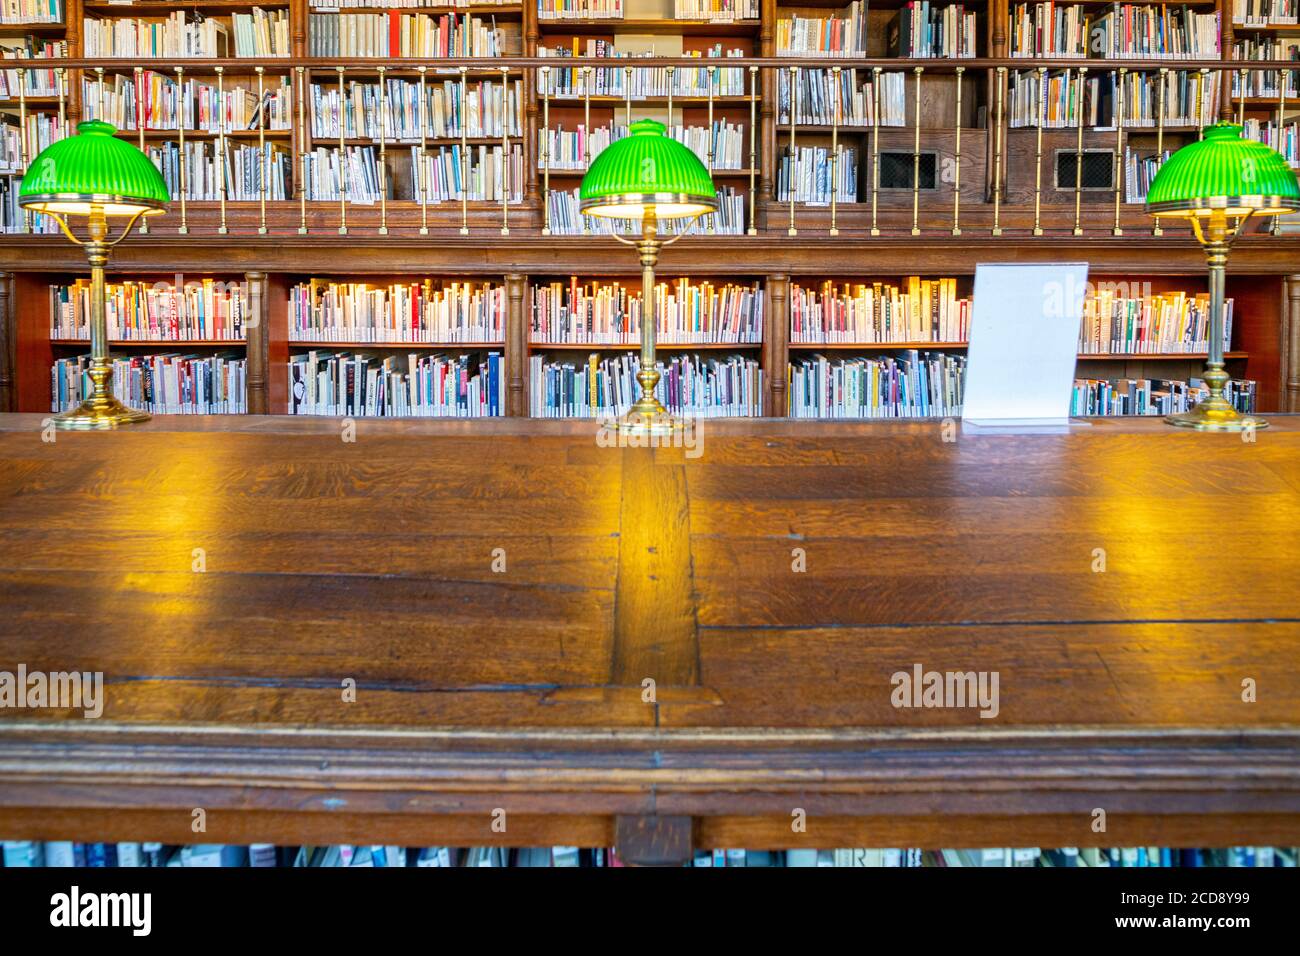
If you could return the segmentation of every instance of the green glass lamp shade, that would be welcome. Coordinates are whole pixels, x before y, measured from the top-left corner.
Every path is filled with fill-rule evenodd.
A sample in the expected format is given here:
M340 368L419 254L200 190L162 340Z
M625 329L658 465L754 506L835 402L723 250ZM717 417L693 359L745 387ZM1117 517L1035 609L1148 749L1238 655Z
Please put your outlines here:
M1219 123L1205 128L1204 138L1180 149L1162 165L1148 191L1145 208L1149 214L1177 218L1203 217L1219 213L1230 216L1258 213L1273 215L1290 213L1300 209L1300 190L1295 173L1279 153L1264 143L1242 138L1240 125Z
M649 208L658 219L691 218L716 210L717 203L714 185L706 167L690 149L666 135L663 123L648 119L631 123L628 136L612 143L593 160L580 186L580 210L589 215L616 218L643 218Z
M164 212L171 197L165 181L150 159L132 144L116 137L114 127L105 121L92 120L79 123L77 134L54 142L35 157L22 181L18 199L19 205L36 211L63 214L87 214L93 206L101 206L106 215L134 215L143 211L146 215Z

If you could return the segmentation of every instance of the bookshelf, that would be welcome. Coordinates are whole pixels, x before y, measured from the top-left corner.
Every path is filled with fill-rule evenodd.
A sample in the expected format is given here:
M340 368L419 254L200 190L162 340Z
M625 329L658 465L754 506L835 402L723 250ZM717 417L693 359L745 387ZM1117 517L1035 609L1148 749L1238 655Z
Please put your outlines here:
M791 56L781 48L785 20L849 16L846 3L762 0L726 17L657 0L618 5L617 14L551 18L538 3L446 5L215 1L187 5L69 0L58 24L0 24L0 44L64 56L6 61L0 118L15 132L0 184L10 198L25 162L46 138L88 116L109 115L128 138L170 165L178 198L169 213L117 248L115 276L254 276L267 324L247 341L251 411L286 412L290 360L308 345L289 336L286 298L295 283L319 274L322 250L335 277L357 281L388 277L494 281L510 289L506 334L497 342L507 374L507 415L527 415L530 359L541 351L573 362L588 345L529 340L531 289L557 278L628 278L623 249L577 216L572 194L593 151L635 116L663 117L710 163L729 210L664 252L661 277L758 283L766 305L763 335L729 351L754 357L763 371L763 415L783 415L787 367L810 346L788 343L789 284L924 275L970 281L978 261L1088 259L1097 275L1192 292L1203 288L1201 256L1177 224L1163 223L1160 237L1140 208L1143 182L1162 154L1196 137L1201 126L1222 117L1254 121L1262 137L1291 127L1291 98L1235 95L1234 45L1251 37L1286 44L1300 29L1290 23L1234 22L1232 3L1194 2L1191 14L1221 14L1223 30L1213 59L1025 58L1014 27L1018 3L979 0L962 6L975 20L973 57L897 58L890 36L909 9L897 0L868 6L859 58ZM1239 305L1230 355L1234 374L1258 381L1260 411L1300 407L1300 281L1292 271L1300 239L1261 221L1235 248L1228 289ZM0 407L40 411L52 362L76 352L37 321L51 283L80 275L78 253L34 217L15 214L10 201L9 234L1 235ZM91 58L87 22L157 21L186 10L228 27L255 10L284 17L283 43L256 57L123 59ZM403 25L489 23L495 56L395 58L361 46L360 16L376 17L401 40ZM1079 377L1195 374L1196 358L1081 355ZM791 175L828 177L831 160L847 186L831 203L825 190L790 196L782 185ZM1040 130L1035 89L1016 96L1017 81L1037 83L1039 68L1064 105ZM342 127L311 107L335 101L340 86L353 123ZM365 159L342 187L334 177L339 153ZM481 106L463 130L454 105L464 94ZM235 180L223 191L215 159L230 156ZM1083 85L1087 120L1081 125L1069 106ZM1109 4L1082 3L1089 24L1109 13ZM345 35L347 55L332 54L319 44ZM466 172L479 177L465 195L451 184ZM428 342L408 348L429 353L461 344ZM729 349L699 342L690 352L717 355ZM960 344L924 343L933 352L960 353ZM842 356L855 350L839 341L818 346ZM379 343L341 339L333 344L373 350ZM178 120L177 99L192 104L189 122ZM791 83L800 91L798 116L789 111ZM231 105L220 117L204 109L216 99ZM1113 113L1123 104L1127 122L1116 129ZM890 351L864 341L863 355Z

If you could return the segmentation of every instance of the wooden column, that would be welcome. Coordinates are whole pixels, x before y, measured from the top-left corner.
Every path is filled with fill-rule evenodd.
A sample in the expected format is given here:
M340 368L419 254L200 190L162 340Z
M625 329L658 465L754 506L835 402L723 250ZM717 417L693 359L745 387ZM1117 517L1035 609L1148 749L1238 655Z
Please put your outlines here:
M763 414L774 417L786 417L788 413L788 402L786 392L787 367L789 360L789 292L790 284L789 277L781 273L767 276L767 312L764 331L764 342L762 352L762 363L767 385Z
M268 376L269 355L268 342L268 332L269 320L266 295L267 275L263 272L246 272L243 277L248 289L249 316L255 321L246 325L246 354L247 410L249 414L265 415L269 413Z
M14 383L14 370L17 338L17 323L13 308L12 283L12 273L0 272L0 412L11 412L16 410Z
M683 866L692 859L693 832L692 818L688 816L671 816L649 815L640 816L620 815L615 818L615 849L622 861L629 866Z
M522 133L526 141L523 149L525 169L525 203L531 203L539 199L538 176L538 139L539 119L537 71L533 69L525 69L523 73L522 97L523 103ZM522 13L522 53L526 56L536 56L539 36L539 30L535 4L524 2ZM545 221L544 210L540 221Z
M301 58L308 55L308 30L310 10L307 0L289 0L289 14L290 48L291 56L295 58Z
M525 380L525 367L527 355L527 339L526 332L528 325L525 297L527 276L516 273L505 275L507 296L506 336L504 353L507 383L507 390L505 412L507 416L526 417L529 413Z
M1300 412L1300 275L1290 275L1285 280L1286 294L1283 312L1282 347L1282 368L1283 392L1279 406L1282 411Z
M1235 38L1234 28L1232 22L1233 0L1219 0L1217 5L1221 26L1221 60L1230 61L1234 58L1232 49ZM1232 104L1231 89L1233 70L1219 71L1218 79L1220 87L1219 121L1234 121Z

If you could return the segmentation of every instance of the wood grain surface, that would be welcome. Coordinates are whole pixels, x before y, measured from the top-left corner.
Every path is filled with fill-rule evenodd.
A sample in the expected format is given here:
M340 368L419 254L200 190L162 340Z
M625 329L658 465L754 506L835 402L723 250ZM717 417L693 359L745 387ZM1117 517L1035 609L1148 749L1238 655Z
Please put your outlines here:
M945 437L940 423L703 422L699 449L603 447L591 422L364 421L349 442L336 421L252 416L165 418L119 433L42 435L42 415L0 415L0 671L102 671L106 687L102 718L87 721L78 709L0 709L0 834L7 838L180 839L194 806L210 810L208 840L551 844L640 840L648 862L690 839L705 846L1100 844L1167 842L1202 845L1300 839L1300 420L1280 416L1253 441L1173 430L1151 420L1093 421L1061 435ZM922 669L998 674L997 716L969 707L894 707L892 676ZM512 834L491 836L490 813L500 807L520 822ZM1109 836L1089 830L1098 806L1118 821ZM808 833L791 832L793 809L809 813Z

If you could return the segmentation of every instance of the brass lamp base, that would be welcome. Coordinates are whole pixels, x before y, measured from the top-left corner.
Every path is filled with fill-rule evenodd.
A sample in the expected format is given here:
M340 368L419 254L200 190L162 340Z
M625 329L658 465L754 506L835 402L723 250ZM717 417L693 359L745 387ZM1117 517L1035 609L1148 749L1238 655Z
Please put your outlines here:
M673 417L662 404L652 395L644 394L617 423L617 430L623 433L659 436L673 434L684 429L685 423L680 419Z
M94 429L112 429L125 424L134 424L150 420L151 415L146 412L128 407L114 398L85 401L76 409L53 416L53 422L56 428L85 430Z
M1229 404L1221 399L1217 402L1212 399L1206 399L1187 412L1165 416L1165 422L1172 425L1203 431L1218 431L1237 432L1267 428L1269 423L1264 419L1241 414Z

